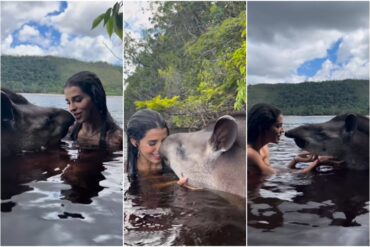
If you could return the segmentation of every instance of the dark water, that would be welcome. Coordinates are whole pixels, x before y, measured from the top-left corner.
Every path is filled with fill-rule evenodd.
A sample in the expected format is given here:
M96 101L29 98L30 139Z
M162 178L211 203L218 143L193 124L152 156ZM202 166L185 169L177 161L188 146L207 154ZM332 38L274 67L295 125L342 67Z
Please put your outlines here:
M134 184L129 184L127 178L124 179L125 188L124 201L124 241L125 245L228 245L245 245L246 241L245 234L246 228L245 199L233 196L229 198L222 197L218 194L207 191L194 191L174 185L164 187L160 185L175 179L174 175L168 174L142 179Z
M108 245L122 246L122 224L123 214L122 191L123 155L122 151L112 153L104 150L81 150L63 146L59 149L33 153L27 153L2 160L1 168L1 245ZM36 95L25 95L29 100L39 105L65 107L64 96ZM116 112L122 112L121 102L122 98L116 97L108 100L108 107ZM122 123L122 114L112 114L118 123Z
M279 170L278 174L264 181L257 181L257 179L249 178L248 185L248 245L278 245L282 246L295 245L301 246L308 245L364 245L369 246L369 172L336 171L305 175L294 174L286 168L289 161L300 151L295 145L293 140L283 137L278 145L271 145L270 154L270 162L275 169ZM324 122L332 117L296 117L290 116L285 118L285 130L306 123Z

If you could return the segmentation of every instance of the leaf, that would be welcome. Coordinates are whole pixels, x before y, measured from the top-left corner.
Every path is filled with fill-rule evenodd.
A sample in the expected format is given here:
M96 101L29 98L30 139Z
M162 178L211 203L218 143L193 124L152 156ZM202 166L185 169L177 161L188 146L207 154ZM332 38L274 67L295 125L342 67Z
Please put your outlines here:
M113 10L113 14L118 13L120 7L118 2L117 1L114 5Z
M102 14L98 16L98 17L94 19L92 26L91 30L92 29L93 29L97 27L103 19L105 15L105 13Z
M119 15L115 14L113 17L113 23L114 31L121 40L123 40L123 15L121 12Z
M109 37L111 37L113 32L113 18L109 18L109 19L106 26Z
M106 25L109 20L111 16L111 14L112 8L110 8L106 11L104 19L104 27Z

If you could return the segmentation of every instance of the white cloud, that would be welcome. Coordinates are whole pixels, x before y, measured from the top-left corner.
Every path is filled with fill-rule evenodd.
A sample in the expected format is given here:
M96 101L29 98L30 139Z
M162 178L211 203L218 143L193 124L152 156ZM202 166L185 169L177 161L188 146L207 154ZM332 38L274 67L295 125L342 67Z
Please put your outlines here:
M21 27L26 22L33 21L38 22L42 20L47 14L59 9L59 2L27 2L25 1L21 2L11 1L1 2L1 27L2 37L5 37Z
M15 55L50 55L73 58L85 61L103 61L115 64L122 64L122 60L114 56L122 57L122 42L114 33L110 39L105 29L101 25L97 28L91 31L91 26L94 19L116 3L114 1L94 2L89 1L81 2L69 1L66 8L63 13L55 16L46 16L48 14L59 10L59 2L10 2L2 3L1 11L2 39L1 50L2 54ZM38 26L48 27L60 32L60 44L55 44L55 38L50 30L45 32L41 35ZM21 44L14 42L21 41Z
M118 63L119 61L116 56L122 57L122 50L121 41L114 38L112 40L107 38L102 35L95 37L90 37L86 36L82 37L72 37L67 34L62 34L61 41L60 45L49 50L49 54L57 56L63 55L65 57L75 58L80 60L89 61L104 61L110 63ZM112 52L109 51L107 47L112 48Z
M40 34L38 30L33 27L28 25L24 25L20 31L19 32L19 40L23 42L28 41L30 39L32 39L39 38Z
M298 80L304 80L304 77L296 75L297 69L300 66L305 62L320 57L325 57L327 50L334 42L340 38L341 34L337 31L325 32L321 30L307 32L303 30L301 32L291 33L289 37L277 34L274 37L273 43L267 43L251 41L248 44L248 71L252 72L248 83L252 84L261 83L275 83L282 82L293 83L300 82ZM254 80L250 80L252 77Z
M78 2L70 1L67 8L64 12L59 15L55 16L51 16L45 19L43 24L49 24L54 26L58 30L63 33L76 35L83 36L90 36L92 37L106 34L105 28L100 25L96 28L92 30L91 28L93 20L98 16L103 13L109 8L114 6L115 2L113 1Z
M277 83L281 82L294 83L298 80L304 81L309 80L332 80L352 78L368 78L369 71L368 67L369 61L369 22L368 2L261 2L248 2L248 50L247 54L248 68L248 83L252 84L261 83ZM343 39L338 51L338 61L343 65L333 64L328 59L316 75L310 78L297 75L297 69L306 62L314 59L327 57L327 52L338 39Z
M20 55L25 56L43 56L47 55L44 50L37 46L33 45L20 45L13 48L11 48L7 50L7 55L11 55L18 56Z

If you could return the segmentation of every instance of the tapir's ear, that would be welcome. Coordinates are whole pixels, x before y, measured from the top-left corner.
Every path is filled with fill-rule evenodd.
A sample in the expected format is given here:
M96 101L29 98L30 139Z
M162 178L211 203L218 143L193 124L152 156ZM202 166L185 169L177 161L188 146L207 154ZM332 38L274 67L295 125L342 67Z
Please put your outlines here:
M352 134L357 128L357 117L353 114L349 114L345 119L345 129L347 133Z
M234 118L230 116L226 115L217 120L211 137L210 142L213 147L215 151L225 151L231 148L235 141L237 136L237 124Z
M14 119L14 113L12 104L8 96L2 91L1 92L1 116L2 124L6 124L6 122L13 121Z

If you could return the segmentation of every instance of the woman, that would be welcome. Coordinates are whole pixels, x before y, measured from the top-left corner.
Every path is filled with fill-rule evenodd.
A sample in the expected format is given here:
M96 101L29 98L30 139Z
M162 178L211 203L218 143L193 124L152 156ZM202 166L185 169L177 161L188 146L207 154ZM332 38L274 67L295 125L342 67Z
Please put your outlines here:
M155 111L147 109L143 109L138 111L129 119L126 132L128 141L127 146L127 159L125 169L128 174L130 182L134 181L139 176L146 176L162 174L166 167L162 164L162 160L159 154L159 150L162 143L169 134L169 129L161 114ZM163 183L157 186L162 188L175 183L190 189L195 189L187 184L187 178L183 176L180 180Z
M162 116L157 112L148 109L144 109L137 112L130 118L127 124L127 131L126 129L128 143L127 144L127 157L126 168L130 181L136 178L138 174L143 175L162 173L163 169L162 162L159 153L160 145L169 134L168 126Z
M248 162L248 173L256 173L269 176L275 173L275 170L269 165L269 153L268 144L273 143L278 144L281 136L284 132L283 125L283 118L280 110L272 105L261 103L253 106L248 113L248 144L247 148ZM318 157L307 153L303 153L296 156L289 166L292 167L298 162L308 162L313 161Z
M68 135L71 140L76 141L81 145L98 146L101 148L118 149L122 149L122 137L123 133L121 128L115 123L107 108L105 91L99 78L94 73L87 71L83 71L73 75L73 76L68 79L64 87L64 92L68 107L69 110L75 118L75 124L71 126Z

